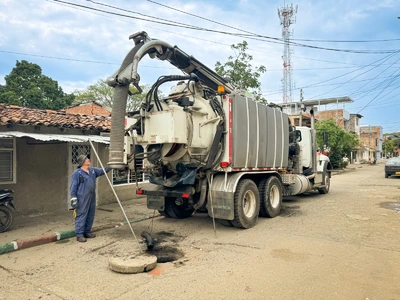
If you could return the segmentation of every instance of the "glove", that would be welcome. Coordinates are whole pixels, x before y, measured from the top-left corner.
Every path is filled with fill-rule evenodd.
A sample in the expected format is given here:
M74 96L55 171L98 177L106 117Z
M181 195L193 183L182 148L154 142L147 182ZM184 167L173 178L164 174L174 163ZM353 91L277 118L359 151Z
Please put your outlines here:
M70 203L71 207L74 209L76 209L78 206L78 200L75 196L74 198L71 198Z

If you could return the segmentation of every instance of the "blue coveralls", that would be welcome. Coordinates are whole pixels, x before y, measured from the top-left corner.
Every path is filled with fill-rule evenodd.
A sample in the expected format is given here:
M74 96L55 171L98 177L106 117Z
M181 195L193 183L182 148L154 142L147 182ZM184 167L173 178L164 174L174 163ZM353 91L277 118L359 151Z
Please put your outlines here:
M96 196L95 192L96 188L96 178L105 174L101 168L95 168L89 167L89 173L86 172L80 168L79 168L73 172L71 180L70 192L71 198L77 197L78 201L78 206L76 210L75 227L76 236L81 237L90 232L94 221L95 214L96 200ZM105 169L107 173L112 169L107 166Z

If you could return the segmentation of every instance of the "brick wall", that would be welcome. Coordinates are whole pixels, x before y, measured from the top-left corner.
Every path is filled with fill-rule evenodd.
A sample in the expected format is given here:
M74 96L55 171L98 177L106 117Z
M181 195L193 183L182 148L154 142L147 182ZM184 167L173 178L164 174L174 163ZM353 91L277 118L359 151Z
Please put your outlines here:
M361 127L360 132L360 145L363 146L367 147L374 150L380 150L379 147L381 140L380 142L382 132L381 131L381 127L379 126L369 126L367 127Z
M344 119L343 109L340 109L336 110L331 110L323 111L319 111L318 115L316 118L320 120L331 119L333 119L338 126L343 129L346 129L345 122L348 121Z
M100 105L95 103L91 103L87 104L79 105L71 107L65 109L65 112L71 114L92 115L97 115L110 116L111 112Z

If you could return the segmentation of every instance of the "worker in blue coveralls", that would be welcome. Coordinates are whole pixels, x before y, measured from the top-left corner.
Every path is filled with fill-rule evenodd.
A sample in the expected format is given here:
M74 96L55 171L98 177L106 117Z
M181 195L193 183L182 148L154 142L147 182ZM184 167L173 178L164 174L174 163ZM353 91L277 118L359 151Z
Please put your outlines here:
M79 167L73 172L72 176L70 189L71 201L71 207L76 209L75 226L76 237L78 242L86 242L86 238L94 238L97 236L90 232L94 221L96 202L96 196L95 192L96 188L96 178L105 174L104 173L103 169L99 168L90 167L90 157L81 154L77 159ZM108 172L112 169L108 166L104 169Z

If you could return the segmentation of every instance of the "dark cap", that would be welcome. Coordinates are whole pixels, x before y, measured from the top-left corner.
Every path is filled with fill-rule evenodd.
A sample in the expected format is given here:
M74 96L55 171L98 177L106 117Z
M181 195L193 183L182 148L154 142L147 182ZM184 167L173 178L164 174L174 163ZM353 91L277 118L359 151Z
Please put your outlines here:
M88 155L79 155L77 159L78 166L81 167L87 158L89 158Z

